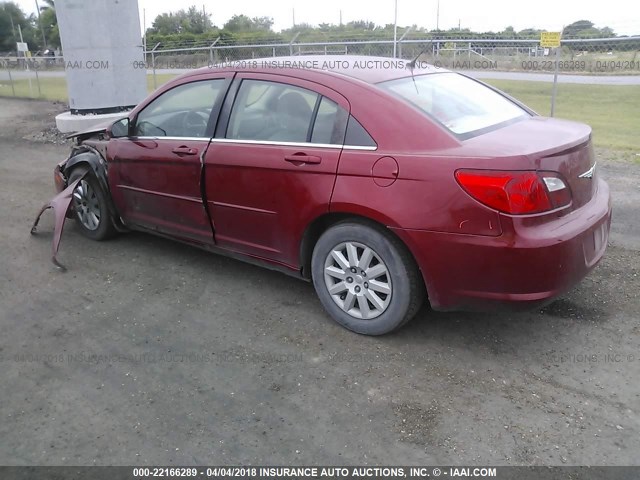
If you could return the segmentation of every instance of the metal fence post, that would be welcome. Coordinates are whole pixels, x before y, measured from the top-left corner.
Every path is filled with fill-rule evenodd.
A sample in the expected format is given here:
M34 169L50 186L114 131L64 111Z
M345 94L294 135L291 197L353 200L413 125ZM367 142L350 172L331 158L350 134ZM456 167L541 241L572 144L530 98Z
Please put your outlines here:
M156 49L160 46L160 43L157 43L154 48L153 48L151 53L152 55L152 62L153 76L154 90L157 89L156 71L155 54Z
M292 39L289 44L289 45L290 56L293 56L293 44L296 40L300 34L300 32L297 32Z
M215 59L214 58L214 49L215 45L219 42L221 37L217 37L217 38L210 46L210 67L213 67L216 63Z
M394 24L394 28L393 49L393 58L397 58L397 30L398 24L397 26L398 12L398 0L395 0Z
M14 84L13 79L11 73L10 67L8 66L7 65L7 70L12 89L13 96L16 97L16 93Z
M550 117L554 117L557 92L557 88L559 68L561 48L563 48L559 45L556 49L556 56L555 54L556 59L554 73L553 87L552 91L551 108Z
M398 54L401 59L402 57L402 43L406 36L413 30L414 26L410 26L403 34L399 40L398 41Z
M38 69L36 68L34 69L36 76L36 80L38 88L39 98L42 98L42 94L41 87L39 79Z

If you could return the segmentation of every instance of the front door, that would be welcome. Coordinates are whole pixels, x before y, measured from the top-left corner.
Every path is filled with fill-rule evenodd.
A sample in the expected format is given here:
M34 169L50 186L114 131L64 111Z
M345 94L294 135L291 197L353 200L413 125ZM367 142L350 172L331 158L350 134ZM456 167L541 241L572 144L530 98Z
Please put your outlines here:
M230 80L221 77L184 83L164 92L139 112L133 123L130 137L114 139L110 142L108 154L110 161L109 178L114 201L125 223L139 226L192 242L209 244L213 242L210 220L204 205L201 193L202 159L206 153L215 125L222 101Z

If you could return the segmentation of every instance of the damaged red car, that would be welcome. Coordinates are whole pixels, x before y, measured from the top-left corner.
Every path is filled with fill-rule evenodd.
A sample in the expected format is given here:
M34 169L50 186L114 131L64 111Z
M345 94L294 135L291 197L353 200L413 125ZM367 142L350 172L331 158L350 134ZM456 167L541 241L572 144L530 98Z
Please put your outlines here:
M509 96L464 75L432 67L358 68L358 57L340 57L337 70L326 66L331 57L305 57L306 68L297 68L293 59L254 60L240 68L204 68L179 77L157 90L126 117L105 129L78 134L71 156L55 169L56 185L61 194L52 203L58 217L55 228L61 232L67 204L83 235L99 241L128 230L141 230L281 270L312 282L325 309L341 325L361 334L380 335L402 326L416 314L426 298L434 310L538 307L573 287L598 263L606 250L611 218L609 186L599 178L592 145L592 131L587 125L539 116Z

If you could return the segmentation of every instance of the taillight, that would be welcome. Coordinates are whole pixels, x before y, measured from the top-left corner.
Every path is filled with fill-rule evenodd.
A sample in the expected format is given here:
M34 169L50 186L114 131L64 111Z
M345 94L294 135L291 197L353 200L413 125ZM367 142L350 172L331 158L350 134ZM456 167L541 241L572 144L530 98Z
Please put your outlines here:
M480 202L499 211L511 214L531 214L543 212L567 206L571 201L571 193L567 185L557 172L517 171L467 170L458 170L455 174L457 181L466 192Z

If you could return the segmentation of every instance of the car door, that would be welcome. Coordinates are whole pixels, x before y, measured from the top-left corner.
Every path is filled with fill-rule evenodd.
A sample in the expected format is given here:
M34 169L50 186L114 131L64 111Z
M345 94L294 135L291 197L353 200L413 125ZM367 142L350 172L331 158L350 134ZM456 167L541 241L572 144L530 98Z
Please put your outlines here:
M312 82L278 75L251 73L240 73L236 78L227 98L218 129L205 158L206 197L214 226L216 243L221 247L253 256L260 257L294 267L298 266L300 241L305 229L313 219L328 211L345 134L349 105L346 99L330 88Z
M224 97L231 81L231 75L215 78L189 79L161 94L142 109L131 124L129 137L113 139L109 145L110 168L109 179L115 204L126 224L138 226L189 241L209 244L214 243L210 220L201 195L202 158L207 150Z

